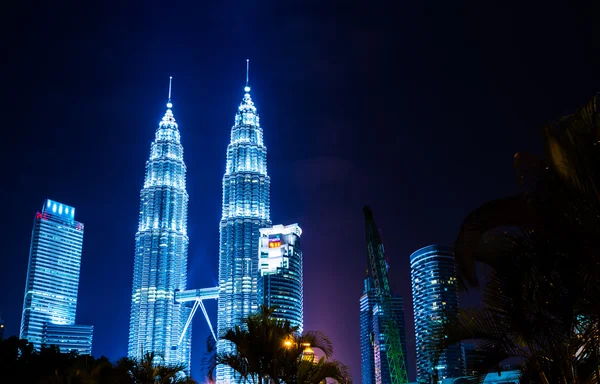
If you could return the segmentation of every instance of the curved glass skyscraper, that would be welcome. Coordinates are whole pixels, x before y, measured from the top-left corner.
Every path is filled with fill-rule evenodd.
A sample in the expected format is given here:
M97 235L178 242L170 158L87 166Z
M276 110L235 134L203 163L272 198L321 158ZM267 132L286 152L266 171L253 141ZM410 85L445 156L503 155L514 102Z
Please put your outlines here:
M187 224L188 194L186 190L186 167L183 160L183 148L180 141L180 133L171 109L172 105L169 98L166 112L160 123L151 146L149 159L146 163L145 182L140 194L141 198L138 230L135 239L135 252L128 357L139 358L150 351L163 359L166 364L186 364L189 372L191 328L187 328L186 334L181 336L191 308L175 302L175 291L186 289L188 243Z
M236 114L227 151L226 169L223 179L222 217L220 223L218 327L218 333L222 334L258 308L257 301L257 289L259 246L259 229L270 226L270 179L267 173L266 150L256 108L250 96L250 88L246 84L244 96ZM226 384L233 383L232 371L220 364L217 368L217 382ZM222 353L230 351L231 346L220 340L217 344L217 352Z
M461 344L450 346L440 358L436 366L433 365L433 356L435 351L427 347L427 343L434 333L436 324L442 325L446 318L447 314L457 313L459 308L459 302L456 278L456 268L452 247L438 245L430 245L415 251L410 258L416 343L417 361L417 376L418 382L430 383L432 373L437 369L439 381L445 378L461 376L464 372L464 356Z

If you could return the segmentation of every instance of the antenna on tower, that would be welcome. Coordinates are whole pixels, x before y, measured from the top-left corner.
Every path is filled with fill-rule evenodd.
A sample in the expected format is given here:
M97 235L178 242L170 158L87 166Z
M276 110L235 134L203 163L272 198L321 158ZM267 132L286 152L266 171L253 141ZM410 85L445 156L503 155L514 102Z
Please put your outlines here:
M247 59L246 62L247 62L246 71L246 85L244 89L246 93L250 91L249 82L249 59Z
M167 106L168 108L172 108L171 98L172 82L172 76L170 76L169 79L169 86L168 101Z

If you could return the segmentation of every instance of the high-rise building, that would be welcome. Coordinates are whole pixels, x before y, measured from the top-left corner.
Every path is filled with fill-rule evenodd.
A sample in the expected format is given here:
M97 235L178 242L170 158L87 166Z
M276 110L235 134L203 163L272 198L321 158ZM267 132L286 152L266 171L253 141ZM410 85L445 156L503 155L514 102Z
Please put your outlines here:
M258 279L258 305L277 306L272 317L282 320L288 320L292 326L297 326L300 334L303 330L303 264L300 238L303 230L296 224L286 226L276 225L270 228L260 228L259 246L260 254L258 267L260 275Z
M379 304L372 278L366 278L364 282L364 287L363 294L360 299L361 361L362 384L389 384L391 381L387 358L383 331L385 318L383 317L381 312L382 308ZM406 358L407 354L406 349L406 340L404 316L403 303L403 298L398 295L394 295L389 302L392 309L392 319L399 329L405 362L405 366L407 366Z
M188 375L191 355L191 327L184 327L191 310L185 303L175 302L175 292L186 288L188 243L187 224L188 194L186 190L186 166L183 159L183 149L177 124L173 114L169 88L169 99L166 112L159 124L154 140L151 144L149 158L146 164L144 184L140 194L140 209L138 229L135 238L135 251L128 353L129 358L141 358L145 353L153 352L166 364L185 364Z
M55 345L59 347L61 351L76 351L82 355L91 355L91 351L93 334L93 326L79 325L56 324L46 323L44 331L44 344L49 345Z
M231 130L230 142L227 148L226 166L223 182L222 216L220 224L219 275L218 323L218 333L222 334L258 309L257 294L259 229L270 226L270 179L267 173L266 149L263 139L263 131L260 125L257 110L250 96L250 87L246 84L244 96L236 114L234 124ZM220 364L217 368L217 383L228 384L234 382L233 371ZM219 353L231 351L233 347L225 341L219 341L216 348Z
M32 343L35 349L39 350L43 344L49 345L57 344L64 353L74 349L81 353L91 354L93 326L76 326L75 322L84 227L83 223L75 221L75 208L47 199L40 212L35 213L24 299L20 336ZM66 327L80 327L87 335L85 342L71 343L67 341L67 335L61 331ZM56 332L48 332L49 328ZM57 338L64 341L57 342Z
M456 268L452 247L437 245L430 245L415 251L410 257L413 302L417 356L417 378L419 382L431 383L432 372L436 371L440 380L463 375L465 370L463 349L460 344L450 346L441 356L438 362L434 367L434 348L430 348L431 339L436 333L436 324L442 325L447 320L449 315L457 314L459 307L459 301L456 277Z
M364 281L364 287L363 294L360 298L360 328L361 362L361 368L362 384L375 384L374 342L373 323L373 311L376 301L376 296L374 295L373 282L371 278L366 278Z

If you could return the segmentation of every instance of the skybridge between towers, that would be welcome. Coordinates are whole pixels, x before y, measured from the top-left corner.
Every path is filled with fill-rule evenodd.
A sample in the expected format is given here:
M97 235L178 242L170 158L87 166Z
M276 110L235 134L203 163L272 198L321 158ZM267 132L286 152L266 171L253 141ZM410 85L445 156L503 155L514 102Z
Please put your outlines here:
M204 315L214 339L217 340L212 324L208 315L203 300L218 299L219 293L219 286L214 287L179 291L175 291L175 301L179 303L194 302L194 304L185 325L179 340L178 345L182 342L188 328L199 306L200 307Z

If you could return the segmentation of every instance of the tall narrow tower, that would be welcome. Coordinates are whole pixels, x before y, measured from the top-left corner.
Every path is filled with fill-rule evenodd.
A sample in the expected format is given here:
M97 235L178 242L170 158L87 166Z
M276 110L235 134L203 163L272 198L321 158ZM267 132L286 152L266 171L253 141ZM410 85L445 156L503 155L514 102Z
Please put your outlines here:
M406 353L403 316L402 299L392 293L389 276L386 254L371 209L366 205L364 209L367 238L367 249L368 261L371 269L372 287L369 280L365 285L365 294L373 294L374 298L373 316L369 319L373 324L373 359L374 383L408 384ZM371 369L368 365L364 367Z
M189 373L191 329L187 328L186 335L181 336L190 311L189 307L175 302L175 291L186 289L188 243L187 224L188 194L186 190L186 167L183 160L183 148L180 141L180 133L172 111L171 90L169 85L169 98L166 112L160 123L151 146L149 159L146 163L145 181L141 194L139 224L135 239L135 253L128 355L132 358L141 358L145 353L154 352L165 364L186 364Z
M84 227L83 223L75 221L75 208L49 199L44 202L41 212L36 213L33 227L21 325L20 338L26 339L38 350L44 345L56 345L65 353L74 350L81 354L91 354L93 327L76 325L75 320L80 272Z
M237 324L245 317L257 310L257 290L259 243L259 229L270 226L270 179L267 174L266 149L263 139L263 131L260 126L258 114L250 95L250 88L246 81L245 94L236 114L227 151L226 169L223 179L223 194L222 217L220 223L219 288L218 315L218 333L222 334L228 329ZM225 384L233 383L232 370L220 365L217 368L217 382ZM231 351L231 346L220 340L217 345L217 352L222 353Z

